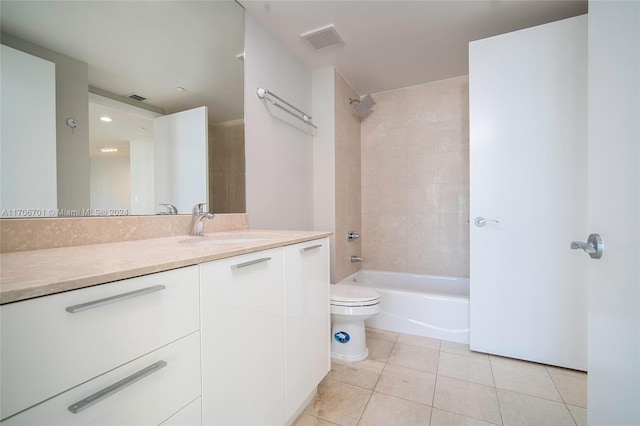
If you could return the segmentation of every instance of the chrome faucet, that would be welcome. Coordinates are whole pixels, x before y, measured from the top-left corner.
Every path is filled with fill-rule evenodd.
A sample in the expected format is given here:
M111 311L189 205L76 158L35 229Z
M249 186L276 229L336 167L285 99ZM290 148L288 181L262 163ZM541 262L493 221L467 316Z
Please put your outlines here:
M215 215L212 213L204 211L204 207L207 203L199 203L194 206L193 211L192 222L191 235L196 236L203 236L204 219L213 219Z
M158 213L160 215L177 215L178 213L178 211L176 207L170 204L166 203L158 204L167 208L167 211Z
M364 258L363 257L359 257L354 255L353 257L352 255L350 259L352 263L360 263L364 262Z

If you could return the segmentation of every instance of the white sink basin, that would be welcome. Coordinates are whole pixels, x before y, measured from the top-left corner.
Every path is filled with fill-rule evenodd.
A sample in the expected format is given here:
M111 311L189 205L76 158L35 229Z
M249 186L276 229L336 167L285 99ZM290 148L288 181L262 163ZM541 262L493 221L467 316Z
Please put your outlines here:
M178 241L181 243L192 245L207 245L226 244L230 244L265 241L270 238L264 237L225 237L221 236L211 237L204 236L202 237L194 237L187 239Z

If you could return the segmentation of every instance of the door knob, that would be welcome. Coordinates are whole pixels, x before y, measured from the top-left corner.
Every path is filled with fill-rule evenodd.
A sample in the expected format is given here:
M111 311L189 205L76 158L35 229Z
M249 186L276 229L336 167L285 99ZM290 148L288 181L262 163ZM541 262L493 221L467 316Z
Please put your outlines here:
M575 241L571 242L571 249L581 249L585 252L589 254L591 258L596 259L600 259L602 256L604 248L603 240L599 234L590 234L586 243L585 242Z

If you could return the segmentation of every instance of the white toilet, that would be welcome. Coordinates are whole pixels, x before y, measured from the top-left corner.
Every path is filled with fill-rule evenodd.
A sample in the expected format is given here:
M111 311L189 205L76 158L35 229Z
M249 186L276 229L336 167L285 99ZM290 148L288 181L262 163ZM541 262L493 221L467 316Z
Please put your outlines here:
M366 345L365 320L372 317L380 312L380 294L370 289L348 284L331 284L330 289L330 307L332 328L331 333L331 358L348 362L354 362L366 359L369 352Z

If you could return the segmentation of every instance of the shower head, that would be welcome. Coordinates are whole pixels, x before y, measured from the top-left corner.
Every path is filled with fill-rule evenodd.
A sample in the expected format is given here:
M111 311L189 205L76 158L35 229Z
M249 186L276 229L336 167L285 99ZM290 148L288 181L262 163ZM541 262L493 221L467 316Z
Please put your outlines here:
M373 107L376 103L374 99L373 99L369 93L365 97L360 100L350 98L349 101L350 104L356 104L353 109L357 113L360 118L364 117Z

